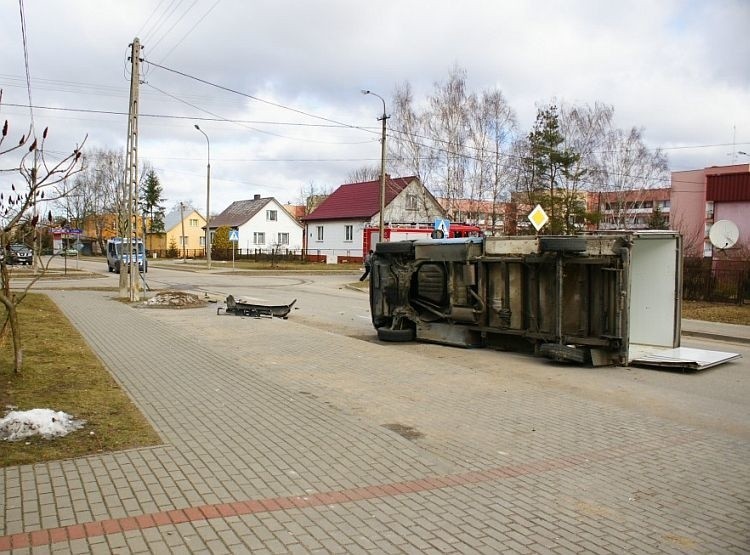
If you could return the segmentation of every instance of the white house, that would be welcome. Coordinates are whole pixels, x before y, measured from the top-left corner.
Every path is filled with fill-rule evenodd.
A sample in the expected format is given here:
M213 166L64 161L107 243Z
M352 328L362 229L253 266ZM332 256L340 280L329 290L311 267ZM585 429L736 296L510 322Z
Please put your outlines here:
M211 218L209 225L211 236L213 241L213 235L219 227L227 227L238 232L237 248L246 252L252 252L258 250L269 252L274 249L299 251L302 247L302 225L294 219L284 207L272 197L264 198L256 194L252 200L235 201L216 217Z
M362 258L364 243L364 229L371 226L378 227L380 218L380 179L372 181L342 185L322 202L313 212L301 218L305 226L304 247L307 253L325 255L328 263L336 263L341 259ZM444 217L445 212L437 200L421 183L416 176L392 178L386 174L384 222L387 227L431 223L436 219Z

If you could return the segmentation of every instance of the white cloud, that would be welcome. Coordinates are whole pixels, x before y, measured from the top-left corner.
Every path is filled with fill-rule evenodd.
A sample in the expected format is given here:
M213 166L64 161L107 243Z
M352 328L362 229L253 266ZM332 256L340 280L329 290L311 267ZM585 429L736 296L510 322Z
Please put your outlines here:
M652 146L726 145L736 127L737 151L750 149L750 42L745 39L750 4L744 0L692 1L685 0L604 2L589 0L519 2L484 0L409 0L377 2L338 0L307 2L281 0L274 2L223 0L201 0L168 32L189 5L179 7L170 17L147 19L160 3L156 0L135 2L81 0L74 2L37 1L25 3L34 101L37 105L122 112L128 110L127 47L137 33L144 42L146 59L230 88L334 120L377 129L378 99L360 96L359 89L368 87L388 99L397 84L408 80L422 97L456 65L466 69L471 90L499 87L519 115L523 133L533 122L537 104L556 99L571 102L605 102L615 106L617 122L623 127L643 127ZM211 138L212 172L212 206L218 209L255 193L275 196L282 202L297 200L300 188L310 182L335 187L352 170L379 158L378 135L350 129L200 121ZM141 157L150 159L159 170L167 197L172 201L192 199L197 206L205 206L205 143L190 119L143 119L140 128ZM200 108L230 119L323 123L145 65L140 112L198 117L211 116L154 90L153 86ZM2 113L18 130L28 125L28 109L7 106L27 103L18 5L0 5L0 85L4 90ZM35 110L36 122L51 127L55 150L68 151L88 132L90 145L124 149L127 124L125 116ZM732 145L668 151L675 169L726 163Z

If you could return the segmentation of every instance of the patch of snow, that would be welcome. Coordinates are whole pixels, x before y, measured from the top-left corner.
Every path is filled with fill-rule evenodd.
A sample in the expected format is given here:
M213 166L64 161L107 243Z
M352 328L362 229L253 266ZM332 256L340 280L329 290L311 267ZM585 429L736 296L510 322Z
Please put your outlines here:
M65 436L70 432L80 429L85 425L85 420L75 420L66 413L49 409L32 409L27 411L10 411L0 421L0 439L8 441L18 441L36 435L40 435L46 439Z

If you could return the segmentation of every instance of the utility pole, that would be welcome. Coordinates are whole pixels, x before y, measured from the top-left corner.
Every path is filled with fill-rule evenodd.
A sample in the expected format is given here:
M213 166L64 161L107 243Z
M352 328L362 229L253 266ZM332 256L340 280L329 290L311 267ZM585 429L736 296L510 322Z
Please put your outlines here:
M125 183L128 189L127 194L128 201L126 233L122 237L121 249L120 278L119 284L121 297L128 297L130 301L138 301L138 280L136 276L138 271L138 260L137 227L134 223L134 217L138 217L135 208L137 202L138 164L138 115L141 53L140 40L136 37L131 44L131 79L129 109ZM126 252L128 253L129 263L129 268L125 268L123 263Z
M182 234L181 239L183 255L183 264L186 263L186 241L184 223L184 204L181 200L180 204L181 224L181 232Z

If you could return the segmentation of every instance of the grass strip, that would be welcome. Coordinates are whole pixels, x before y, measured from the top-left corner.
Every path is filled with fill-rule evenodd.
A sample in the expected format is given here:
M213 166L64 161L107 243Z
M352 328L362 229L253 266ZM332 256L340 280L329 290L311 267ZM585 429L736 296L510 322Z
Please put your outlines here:
M11 405L18 410L47 408L68 413L75 418L87 420L85 427L64 437L48 440L37 437L17 442L0 441L0 466L10 466L79 457L92 454L153 445L161 443L159 436L76 330L58 308L45 294L29 294L18 309L24 355L22 374L12 374L12 352L9 336L0 347L0 409L3 416Z

